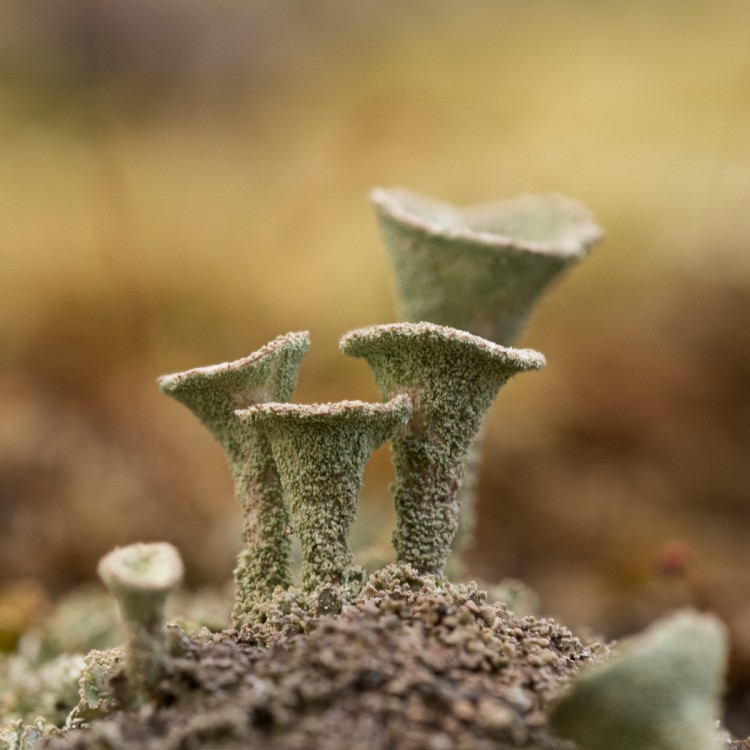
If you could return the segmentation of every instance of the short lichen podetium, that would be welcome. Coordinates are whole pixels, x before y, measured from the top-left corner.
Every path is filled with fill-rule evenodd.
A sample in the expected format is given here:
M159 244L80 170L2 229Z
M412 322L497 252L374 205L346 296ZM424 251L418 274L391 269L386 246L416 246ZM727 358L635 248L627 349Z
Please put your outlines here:
M118 602L126 633L126 646L125 669L130 700L135 703L145 702L152 694L164 662L165 652L164 606L169 593L179 586L183 577L183 563L177 550L169 543L149 543L117 548L101 559L98 568L99 576Z
M334 601L347 597L347 589L356 589L362 578L362 571L353 568L349 532L355 516L364 467L372 452L401 428L411 416L411 402L405 395L384 403L367 403L356 401L308 405L286 404L264 404L237 412L240 419L253 425L267 436L291 512L293 527L301 542L303 587L307 593L316 591Z
M244 548L239 557L235 575L237 593L233 619L238 623L252 609L253 605L270 597L276 586L288 587L290 583L290 541L287 533L289 518L281 487L267 440L251 426L236 417L235 410L266 402L281 402L289 400L295 387L299 366L310 345L308 332L296 332L280 336L245 358L222 364L194 369L161 377L158 382L162 390L185 405L202 421L226 452L235 484L235 493L243 513L243 534Z
M612 660L581 674L553 713L550 725L561 737L574 740L582 750L718 750L725 745L716 729L728 652L726 629L716 617L683 611L657 622L640 635L623 644L619 652Z
M407 427L393 439L396 478L394 489L397 522L394 538L398 561L411 564L421 572L441 574L457 525L457 497L468 449L500 387L517 372L540 369L545 363L544 357L536 351L506 348L465 332L429 323L401 323L370 327L347 333L339 344L345 354L365 358L373 371L378 387L386 400L405 392L413 401L413 415Z
M375 189L371 195L387 250L394 268L401 318L408 321L427 321L464 330L506 346L515 341L536 301L552 281L571 265L581 260L603 234L587 210L578 203L558 195L538 196L529 195L510 200L460 208L401 189Z

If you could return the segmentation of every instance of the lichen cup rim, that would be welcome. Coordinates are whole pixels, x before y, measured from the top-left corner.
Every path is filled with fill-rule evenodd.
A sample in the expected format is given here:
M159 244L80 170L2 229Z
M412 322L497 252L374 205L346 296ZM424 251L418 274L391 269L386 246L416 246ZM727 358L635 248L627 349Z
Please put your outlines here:
M241 419L250 421L263 420L270 417L286 417L291 420L306 421L313 421L317 419L323 419L327 421L336 416L344 419L378 415L389 416L393 415L395 410L402 405L411 404L410 399L405 395L399 395L386 402L367 402L359 400L346 400L335 402L304 404L278 403L272 402L254 405L243 409L235 410L235 414Z
M196 367L185 370L164 375L157 378L157 382L162 390L169 391L183 383L198 376L203 377L219 376L258 362L274 353L284 345L291 343L309 344L310 335L308 331L297 331L280 335L245 357L216 364Z
M109 588L145 591L156 593L166 593L177 587L182 581L184 574L184 566L179 553L174 546L166 542L141 543L115 548L101 559L98 566L99 575Z
M340 347L345 353L357 356L356 343L363 342L381 341L386 338L420 341L430 340L466 346L467 352L486 354L490 359L501 360L505 362L511 361L520 366L520 370L540 369L546 365L546 357L534 349L520 349L504 346L462 330L425 321L419 322L402 322L376 325L355 329L344 334L340 340Z
M592 246L602 239L603 231L587 208L582 203L557 193L540 194L523 194L514 198L460 207L401 187L375 188L370 193L371 203L381 212L395 221L433 237L462 240L490 248L504 247L535 254L567 256L580 258L586 255ZM529 240L498 232L477 229L471 226L471 216L480 211L542 203L555 207L571 221L567 235L553 241L544 241ZM441 214L453 222L442 222L419 213L412 207L420 205L429 208L433 214Z

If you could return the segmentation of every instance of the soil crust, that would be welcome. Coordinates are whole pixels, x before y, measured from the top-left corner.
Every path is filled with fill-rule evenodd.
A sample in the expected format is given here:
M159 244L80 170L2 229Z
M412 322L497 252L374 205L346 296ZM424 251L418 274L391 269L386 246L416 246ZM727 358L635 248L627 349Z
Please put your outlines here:
M120 674L111 683L116 708L87 727L68 730L65 737L45 740L45 748L95 750L128 748L150 750L190 750L203 748L297 750L454 750L521 748L556 750L571 747L548 732L547 717L554 698L583 665L606 658L609 648L599 643L585 643L552 620L514 616L503 603L490 603L476 585L456 586L406 567L390 566L370 576L357 600L336 614L311 614L292 592L278 596L262 610L254 622L239 630L189 637L175 627L171 631L171 655L149 703L137 708L117 708L117 695L123 688Z

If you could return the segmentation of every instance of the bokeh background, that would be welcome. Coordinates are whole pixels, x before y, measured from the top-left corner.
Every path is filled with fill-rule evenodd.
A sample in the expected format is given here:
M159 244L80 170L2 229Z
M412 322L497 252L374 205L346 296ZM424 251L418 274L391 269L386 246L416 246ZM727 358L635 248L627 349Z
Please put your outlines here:
M238 548L240 520L221 452L187 410L159 394L156 375L243 356L283 331L310 329L314 345L302 368L296 401L379 397L365 364L339 355L337 337L353 327L396 320L389 271L366 194L371 187L400 185L459 204L555 190L587 203L607 233L605 242L543 300L519 344L544 351L550 366L506 385L490 416L476 545L467 558L468 572L487 581L517 576L538 592L541 612L613 637L632 632L671 607L688 603L720 613L733 636L733 688L739 708L750 680L750 132L750 4L746 0L510 1L332 2L159 0L0 0L0 607L6 631L70 587L93 578L96 562L113 544L152 539L173 540L186 559L191 587L227 581ZM387 546L391 525L388 450L379 450L368 469L356 534L361 554Z

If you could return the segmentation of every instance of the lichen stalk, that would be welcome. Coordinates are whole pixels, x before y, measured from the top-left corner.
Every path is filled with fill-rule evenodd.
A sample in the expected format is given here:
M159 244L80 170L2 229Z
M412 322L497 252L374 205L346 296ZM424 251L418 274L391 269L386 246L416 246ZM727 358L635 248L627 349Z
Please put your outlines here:
M125 671L131 700L136 703L146 701L152 693L165 660L164 607L168 594L180 584L184 573L182 561L176 549L168 543L152 543L148 544L136 544L114 550L101 560L98 567L100 577L118 602L126 636L126 654Z
M400 319L412 322L427 321L464 330L504 346L514 344L538 300L550 285L569 268L583 259L603 235L585 206L559 195L526 195L513 199L466 207L458 207L399 188L385 189L373 190L371 198L394 273ZM470 545L474 530L476 497L482 443L480 434L469 448L468 466L461 488L459 531L453 544L458 555Z
M588 211L578 203L558 195L524 196L511 200L461 208L401 189L375 189L371 195L387 250L395 271L397 295L402 319L410 322L427 321L464 330L506 346L515 341L538 298L561 273L584 257L603 235Z
M360 581L362 572L353 568L349 534L355 515L364 467L372 452L401 428L411 415L411 401L402 395L384 404L372 404L356 401L314 405L265 404L238 411L239 418L254 425L267 436L291 512L293 528L301 542L303 589L308 592L329 588L337 596L346 596L347 587Z
M461 556L472 544L477 521L476 505L477 489L480 476L485 428L484 419L469 446L464 464L463 477L459 489L458 506L459 510L457 530L451 545L452 550L455 554L451 558L451 567L455 574L463 574Z
M517 372L540 369L546 360L535 351L506 348L459 330L427 323L402 323L370 327L347 333L340 342L344 354L365 358L373 371L377 385L386 400L400 393L409 394L413 404L413 415L406 428L392 440L395 471L394 497L397 521L393 539L398 561L411 564L421 572L441 574L458 522L458 494L468 449L500 387Z
M225 451L235 486L235 495L243 514L243 545L234 574L237 591L233 620L238 624L252 609L254 604L269 597L277 586L287 587L291 584L290 564L289 515L268 439L251 425L238 419L234 411L259 403L288 401L294 389L301 360L310 346L308 332L297 332L280 336L245 358L223 364L198 368L160 378L159 384L163 391L188 407L206 426Z

